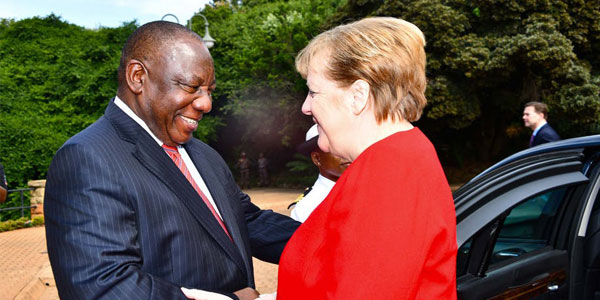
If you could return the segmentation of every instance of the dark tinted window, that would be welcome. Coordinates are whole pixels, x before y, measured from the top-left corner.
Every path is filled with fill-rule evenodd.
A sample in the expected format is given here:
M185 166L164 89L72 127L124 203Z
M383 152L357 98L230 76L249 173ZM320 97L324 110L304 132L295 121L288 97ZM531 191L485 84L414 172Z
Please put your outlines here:
M510 213L506 218L503 224L497 240L495 244L491 264L542 248L548 245L552 228L556 220L557 213L566 191L566 187L558 189L551 190L542 194L528 199L513 208Z
M551 190L539 195L526 199L511 209L509 214L504 221L494 246L492 257L490 263L492 264L542 248L548 245L552 229L556 221L556 216L565 196L567 187ZM457 275L465 275L467 268L467 263L469 261L473 237L468 240L458 249L457 260ZM498 212L499 216L503 212Z

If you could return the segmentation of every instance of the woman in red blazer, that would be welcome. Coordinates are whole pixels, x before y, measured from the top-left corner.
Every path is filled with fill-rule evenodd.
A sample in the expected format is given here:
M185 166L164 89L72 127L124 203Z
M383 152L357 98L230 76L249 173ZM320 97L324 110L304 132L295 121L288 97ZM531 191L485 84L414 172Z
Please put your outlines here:
M296 67L307 82L309 91L302 108L303 113L311 116L318 126L319 136L318 144L321 149L352 162L325 200L296 232L285 248L280 261L277 299L456 299L455 266L457 248L454 205L449 187L433 146L421 131L410 123L419 119L426 102L424 93L426 86L424 36L416 26L404 20L378 16L340 26L316 36L296 59Z

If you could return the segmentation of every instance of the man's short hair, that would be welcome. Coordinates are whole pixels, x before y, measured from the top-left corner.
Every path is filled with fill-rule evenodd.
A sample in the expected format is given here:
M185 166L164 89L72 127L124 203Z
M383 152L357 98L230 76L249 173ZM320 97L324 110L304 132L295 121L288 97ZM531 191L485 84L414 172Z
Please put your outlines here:
M155 21L144 24L137 29L129 36L122 49L120 64L118 69L119 89L124 88L126 67L128 62L132 59L136 59L143 62L154 59L157 53L162 49L162 45L172 42L183 35L190 35L202 40L200 36L186 27L179 24L167 21Z
M369 83L374 101L376 121L380 122L388 118L394 119L401 118L412 122L419 119L427 101L424 94L426 86L425 66L426 62L424 35L418 27L407 21L390 17L370 17L351 23L339 26L318 35L296 56L296 68L305 79L312 59L319 55L325 55L328 59L325 68L325 76L334 81L341 87L348 87L357 80L361 79Z
M537 114L543 114L545 120L548 116L548 106L545 104L540 102L534 101L533 101L525 104L525 108L528 107L533 107Z

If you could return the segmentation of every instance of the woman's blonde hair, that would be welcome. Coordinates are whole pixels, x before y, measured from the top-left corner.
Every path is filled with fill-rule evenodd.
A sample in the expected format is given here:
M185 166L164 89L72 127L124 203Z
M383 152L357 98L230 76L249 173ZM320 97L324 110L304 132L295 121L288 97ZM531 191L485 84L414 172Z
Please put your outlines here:
M319 54L324 55L328 59L324 68L326 77L338 83L340 87L348 87L358 79L364 80L371 85L371 95L374 100L376 121L380 122L388 118L394 119L405 119L411 122L419 119L427 101L424 94L426 86L425 66L426 62L424 35L418 27L407 21L390 17L370 17L348 24L339 26L318 35L296 56L296 68L305 79L312 59Z

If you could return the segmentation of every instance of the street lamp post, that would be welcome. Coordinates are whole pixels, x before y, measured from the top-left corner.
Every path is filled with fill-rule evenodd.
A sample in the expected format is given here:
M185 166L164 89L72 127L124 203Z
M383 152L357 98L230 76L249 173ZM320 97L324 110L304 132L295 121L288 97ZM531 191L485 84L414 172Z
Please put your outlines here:
M215 45L216 40L210 36L209 31L209 24L206 17L202 14L201 13L197 13L195 14L200 16L204 19L205 23L205 34L203 38L202 38L208 49ZM190 17L189 26L190 30L194 30L192 29L192 25L193 15L191 19Z
M205 23L205 34L203 38L202 38L207 48L209 48L213 47L216 41L215 39L210 36L209 31L209 24L206 17L203 14L199 13L194 14L200 16L204 19ZM178 19L175 15L168 13L170 14L166 14L160 19L163 20L169 16L175 18L176 22L176 23L180 24ZM189 25L189 29L193 31L192 25L193 15L191 19L190 17Z
M160 19L163 20L167 17L169 16L175 18L177 24L178 23L179 25L179 21L177 17L173 14L167 13L169 14L166 14Z

